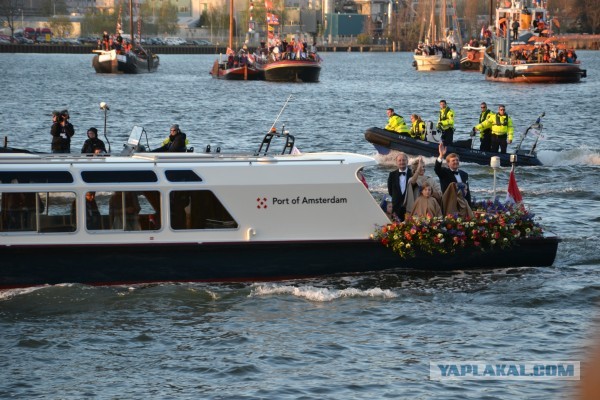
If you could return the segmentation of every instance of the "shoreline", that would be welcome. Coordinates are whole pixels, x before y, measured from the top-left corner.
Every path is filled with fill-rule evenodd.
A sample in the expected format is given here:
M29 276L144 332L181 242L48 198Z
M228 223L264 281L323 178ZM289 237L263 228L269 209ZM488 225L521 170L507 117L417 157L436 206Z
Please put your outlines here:
M91 54L96 47L91 45L36 44L0 44L0 53L55 53L78 54ZM217 55L226 53L227 46L202 46L184 45L182 46L145 46L145 48L156 54L208 54ZM319 53L336 52L412 52L412 50L398 49L391 44L377 45L373 44L369 45L353 44L338 44L329 46L316 46ZM600 50L600 35L592 35L571 34L557 36L567 43L567 47L577 50Z

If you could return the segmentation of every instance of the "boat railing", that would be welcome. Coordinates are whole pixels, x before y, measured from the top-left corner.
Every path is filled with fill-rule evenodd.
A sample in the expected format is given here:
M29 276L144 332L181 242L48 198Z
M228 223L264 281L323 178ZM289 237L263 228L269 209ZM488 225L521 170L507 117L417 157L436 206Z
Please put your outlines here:
M289 132L285 131L285 127L283 126L280 132L276 132L275 126L265 135L255 155L267 155L273 138L278 137L285 138L285 143L282 150L281 154L291 154L293 150L295 141L295 137L289 134Z
M538 132L538 133L531 149L529 150L528 155L533 155L535 151L538 142L541 136L541 132L543 128L542 119L545 115L545 112L542 112L537 118L535 122L528 127L522 134L519 142L515 150L515 153L519 152L522 144L527 136L532 129Z

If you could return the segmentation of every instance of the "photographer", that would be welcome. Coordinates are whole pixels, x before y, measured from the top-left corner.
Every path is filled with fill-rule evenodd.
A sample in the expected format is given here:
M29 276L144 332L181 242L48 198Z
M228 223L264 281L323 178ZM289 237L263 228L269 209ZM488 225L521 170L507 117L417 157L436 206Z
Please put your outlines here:
M74 130L73 126L69 121L69 115L67 110L60 111L62 112L53 111L52 118L53 123L51 129L52 141L51 148L53 153L70 153L70 144L71 138L74 134Z

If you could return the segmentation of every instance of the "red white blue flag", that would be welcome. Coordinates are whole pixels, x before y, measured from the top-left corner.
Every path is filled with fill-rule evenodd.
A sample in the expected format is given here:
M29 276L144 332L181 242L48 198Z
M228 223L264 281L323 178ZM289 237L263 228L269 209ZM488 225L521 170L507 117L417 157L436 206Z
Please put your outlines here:
M514 172L514 165L511 171L509 181L509 183L507 193L507 198L506 200L511 202L514 203L521 203L523 199L520 191L517 185L517 184Z
M277 16L276 15L271 13L267 13L267 24L272 25L279 25L279 21Z

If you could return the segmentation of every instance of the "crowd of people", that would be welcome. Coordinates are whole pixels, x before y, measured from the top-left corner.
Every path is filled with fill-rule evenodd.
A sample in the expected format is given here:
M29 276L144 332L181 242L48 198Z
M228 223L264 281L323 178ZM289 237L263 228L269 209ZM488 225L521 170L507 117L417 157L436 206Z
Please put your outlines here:
M473 127L471 136L475 136L476 132L479 132L480 142L480 150L501 153L506 153L507 149L507 145L512 143L514 136L514 130L512 118L507 114L505 105L499 105L497 113L495 113L488 109L486 102L482 102L477 124ZM427 134L426 125L422 119L418 114L411 114L411 126L408 127L403 117L395 112L393 108L387 108L388 121L384 129L389 130L414 139L427 140ZM446 100L441 100L439 104L440 108L436 127L436 131L440 136L440 142L446 146L454 144L455 120L455 113L448 105Z
M70 116L68 110L52 111L52 124L50 132L52 137L51 146L51 152L56 154L65 153L71 153L71 140L75 133L74 127L70 122ZM161 143L161 146L151 151L154 152L186 152L189 141L186 134L181 131L178 124L171 125L169 136ZM102 154L107 153L105 144L102 140L98 138L98 130L94 127L90 127L87 131L87 139L84 143L81 149L81 154Z
M435 162L434 171L437 176L437 180L426 174L425 165L422 157L415 158L409 169L407 155L401 151L396 157L396 163L397 169L389 173L387 184L388 196L384 197L381 206L384 211L392 221L403 221L408 217L440 217L446 214L455 214L465 217L472 217L471 198L468 173L460 168L459 156L454 153L447 154L447 147L441 141L438 146L439 155ZM443 166L444 158L448 166Z
M553 43L545 43L543 44L536 44L530 49L529 47L525 48L516 47L511 53L511 59L514 64L525 62L526 63L577 63L577 55L574 49L559 49L557 45Z
M283 39L275 38L269 41L269 46L267 47L265 42L261 42L259 47L255 53L265 62L268 61L295 60L311 60L318 61L319 57L316 50L316 43L309 45L306 40L300 40L292 37L289 42L284 37Z

